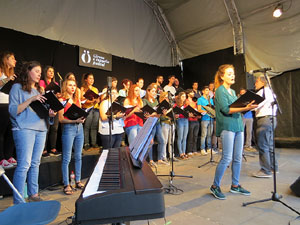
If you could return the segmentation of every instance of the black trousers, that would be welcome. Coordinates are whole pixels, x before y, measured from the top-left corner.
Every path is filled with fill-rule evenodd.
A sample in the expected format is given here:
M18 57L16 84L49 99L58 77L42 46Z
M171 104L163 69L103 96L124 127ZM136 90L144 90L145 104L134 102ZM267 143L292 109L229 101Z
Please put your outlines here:
M12 127L11 122L9 116L8 108L8 104L0 104L0 161L3 159L8 159L13 156L14 150L14 143L12 133Z

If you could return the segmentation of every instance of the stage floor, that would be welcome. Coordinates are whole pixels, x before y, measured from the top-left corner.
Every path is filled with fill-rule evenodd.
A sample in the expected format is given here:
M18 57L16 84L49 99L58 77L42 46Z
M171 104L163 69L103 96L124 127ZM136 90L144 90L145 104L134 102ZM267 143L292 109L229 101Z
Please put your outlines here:
M162 219L151 220L148 224L154 224L161 225L165 224L178 225L188 224L195 225L199 224L212 225L263 225L286 224L300 224L300 219L296 220L297 214L288 209L280 203L271 201L263 203L254 204L246 207L242 207L242 203L271 197L271 192L273 189L273 178L255 178L251 177L251 173L259 170L258 158L257 154L247 152L245 153L255 157L246 156L247 161L243 160L240 182L242 186L252 192L251 196L245 196L229 193L231 181L231 170L227 169L221 184L222 191L227 195L227 200L217 200L209 193L209 188L213 180L215 169L215 164L209 164L201 168L197 167L210 160L210 156L196 156L187 160L175 162L175 174L180 175L192 175L194 178L175 178L173 184L185 192L180 195L175 195L165 194L166 218L166 222ZM283 201L293 207L300 212L300 198L295 196L288 187L300 176L300 149L277 149L279 165L279 174L277 174L277 192L283 195ZM61 202L62 206L58 217L52 224L67 224L71 222L68 218L74 214L75 206L75 202L81 192L77 191L72 197L64 195L60 186L59 190L44 190L40 193L45 200L57 200ZM12 197L6 197L0 200L0 211L1 211L12 205ZM156 174L169 174L170 166L159 166ZM158 177L164 186L168 185L168 177ZM137 225L146 225L149 221L135 221L130 224ZM213 155L216 161L220 160L220 155Z

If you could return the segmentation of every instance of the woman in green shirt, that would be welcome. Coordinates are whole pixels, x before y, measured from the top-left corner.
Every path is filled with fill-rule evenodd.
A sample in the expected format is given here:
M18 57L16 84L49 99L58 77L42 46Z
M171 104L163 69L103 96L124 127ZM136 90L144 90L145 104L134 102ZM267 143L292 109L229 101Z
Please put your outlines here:
M241 167L243 147L244 138L242 118L240 112L248 111L257 107L257 105L248 104L246 107L238 108L233 108L229 106L237 99L237 97L234 90L230 88L235 82L235 74L233 65L226 64L220 66L215 76L215 85L216 89L215 96L216 118L216 136L221 136L223 149L222 153L222 157L216 169L214 182L210 189L211 193L218 199L226 199L226 196L221 192L220 185L221 180L229 164L233 159L232 168L232 184L229 192L246 195L250 195L250 192L241 187L239 180Z

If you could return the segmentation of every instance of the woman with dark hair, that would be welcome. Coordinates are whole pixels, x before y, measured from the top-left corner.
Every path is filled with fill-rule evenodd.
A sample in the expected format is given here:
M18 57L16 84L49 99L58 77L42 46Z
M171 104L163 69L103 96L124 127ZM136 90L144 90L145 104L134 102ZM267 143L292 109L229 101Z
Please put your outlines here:
M233 108L229 106L237 99L237 97L234 90L230 88L235 82L234 66L229 64L225 64L220 66L215 76L215 84L216 90L215 94L216 128L216 135L217 137L221 136L223 149L222 153L222 157L216 168L215 176L213 184L210 189L211 193L218 199L226 199L226 196L222 192L220 188L220 183L225 171L232 160L232 183L230 192L238 194L248 195L252 194L241 186L239 183L240 173L242 161L243 144L244 138L242 118L240 112L247 111L257 108L257 105L252 105L252 102L246 106L241 108Z
M132 81L128 79L123 79L121 83L123 87L123 88L119 90L119 96L123 97L127 97L129 92L129 90L132 84Z
M63 124L62 135L62 171L64 187L63 191L67 195L73 194L73 187L70 186L69 181L69 165L71 158L72 148L74 148L75 172L76 189L77 188L81 189L85 186L81 182L81 177L82 155L82 151L84 139L83 128L82 123L84 123L84 118L80 118L76 120L71 120L64 116L64 113L74 104L81 108L81 103L78 95L76 92L78 91L76 81L70 79L63 82L61 103L65 104L65 108L58 112L59 116L59 122Z
M140 88L135 84L131 86L130 87L127 98L124 101L124 107L135 107L127 116L124 122L125 124L125 131L127 135L129 144L133 142L134 139L137 135L140 129L142 128L143 124L143 120L135 114L135 112L139 112L142 107L143 107L143 103L140 97Z
M13 158L14 146L12 133L11 128L11 123L9 119L8 105L9 101L9 95L5 93L1 92L2 87L8 82L12 80L15 80L16 76L14 72L14 69L16 65L15 55L11 52L8 51L0 53L0 128L1 126L0 133L0 165L4 168L11 168L17 164L16 160Z
M100 105L100 109L99 132L101 136L101 142L104 150L105 149L112 148L116 148L121 146L122 137L124 133L124 122L123 118L125 114L119 112L113 116L112 120L113 124L111 132L112 137L111 144L109 141L110 136L108 135L110 134L109 127L109 119L106 113L111 106L111 102L113 102L117 99L118 95L117 89L114 87L111 88L111 94L112 98L110 102L110 96L108 96L102 101Z
M176 121L177 135L177 145L180 156L180 159L185 159L189 157L186 154L186 144L188 132L189 127L188 118L185 118L184 115L180 114L176 117L178 117ZM174 107L176 106L183 109L186 105L186 93L184 92L180 92L177 97L176 100L176 104L175 102Z
M59 123L58 116L59 115L55 116L53 125L50 125L49 129L48 127L48 132L45 145L45 148L42 155L44 157L48 157L49 155L56 156L62 155L56 150L57 134ZM42 87L44 91L46 87L52 82L54 82L57 86L58 84L59 83L55 82L55 72L54 67L48 65L48 66L45 67L43 71L43 77L40 81L40 87ZM57 97L60 97L60 94L57 94ZM47 150L48 147L50 147L50 151Z
M42 201L38 193L39 190L38 185L39 168L42 152L44 148L47 131L47 127L48 119L42 119L33 111L29 105L34 101L44 102L45 98L41 95L42 89L39 85L41 74L41 65L37 62L34 61L24 64L22 71L18 77L17 83L12 86L9 98L9 110L17 156L17 167L14 174L13 183L23 197L26 178L28 188L27 190L30 201ZM22 201L14 192L14 204L22 203ZM56 115L50 108L49 113L50 118Z
M82 78L81 95L81 102L83 102L82 107L83 109L87 109L93 107L90 111L85 121L84 126L84 149L87 150L91 148L89 147L97 148L99 147L97 143L97 131L99 120L99 109L100 97L96 98L88 99L85 98L84 95L89 89L96 93L96 94L100 94L97 88L93 86L94 82L94 75L90 73L85 73L87 74L83 74ZM90 146L90 142L91 140L91 144Z

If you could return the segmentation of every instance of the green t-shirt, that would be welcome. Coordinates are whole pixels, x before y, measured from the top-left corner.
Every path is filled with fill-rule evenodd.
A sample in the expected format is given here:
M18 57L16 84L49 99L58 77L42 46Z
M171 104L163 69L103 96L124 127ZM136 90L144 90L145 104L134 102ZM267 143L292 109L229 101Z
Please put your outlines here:
M215 98L216 120L216 136L220 136L221 132L224 130L235 132L241 132L245 129L243 129L243 125L241 113L237 113L229 114L229 107L237 98L237 97L234 90L230 88L232 95L230 94L229 93L223 85L222 85L216 90L215 94Z

